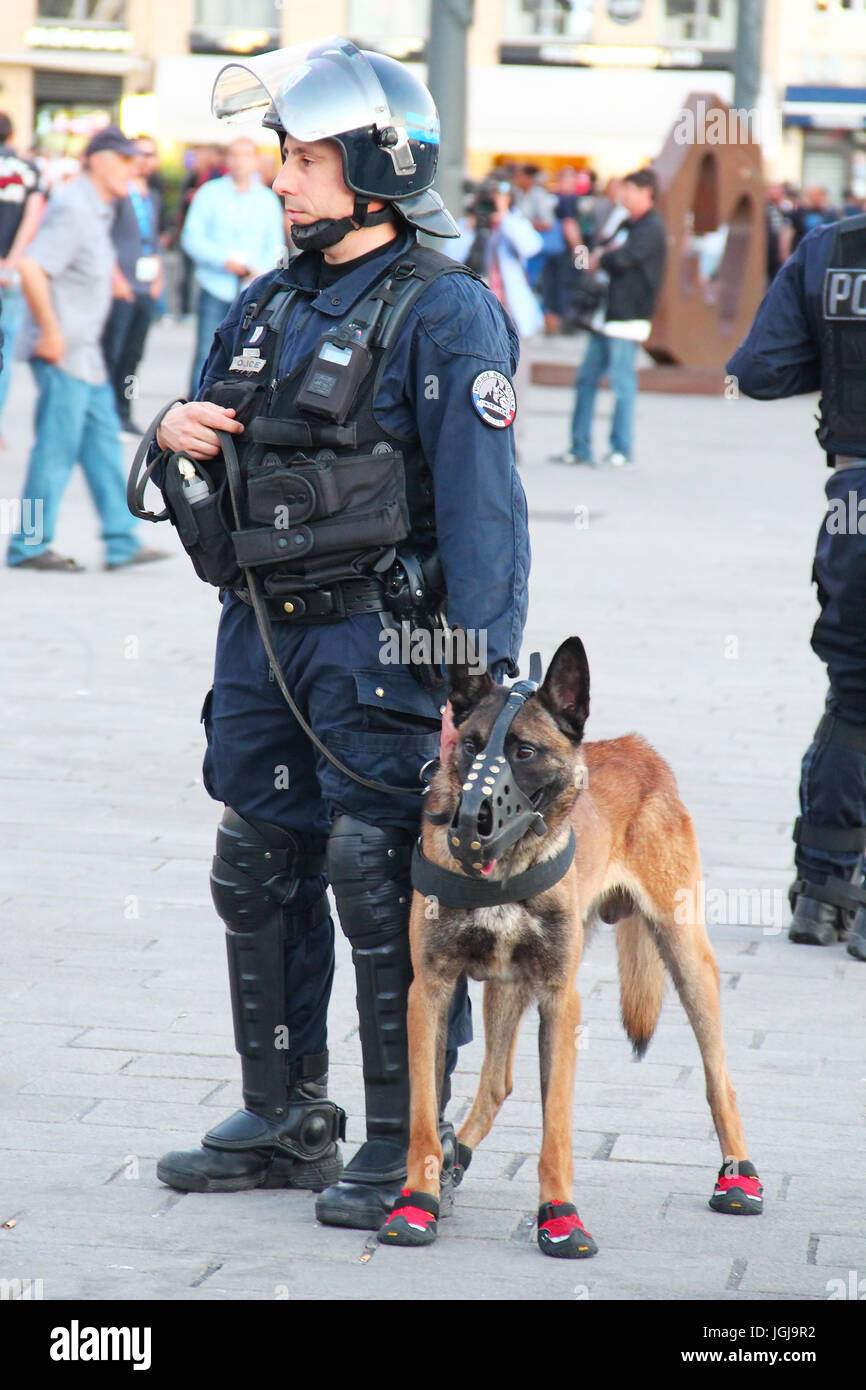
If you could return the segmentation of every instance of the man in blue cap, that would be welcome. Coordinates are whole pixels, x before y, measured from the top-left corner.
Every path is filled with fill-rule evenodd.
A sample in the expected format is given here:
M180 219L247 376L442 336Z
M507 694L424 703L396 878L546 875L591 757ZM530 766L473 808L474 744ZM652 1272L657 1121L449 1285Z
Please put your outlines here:
M18 569L79 573L84 567L51 548L62 498L75 462L80 463L101 518L107 570L162 559L164 552L143 547L125 503L124 458L119 440L120 426L101 348L101 333L110 308L115 253L111 238L112 208L115 199L126 196L138 147L117 127L107 126L93 136L86 148L83 174L53 194L38 232L20 265L21 284L31 314L22 331L22 355L29 357L37 385L36 432L21 501L20 520L8 545L7 564Z

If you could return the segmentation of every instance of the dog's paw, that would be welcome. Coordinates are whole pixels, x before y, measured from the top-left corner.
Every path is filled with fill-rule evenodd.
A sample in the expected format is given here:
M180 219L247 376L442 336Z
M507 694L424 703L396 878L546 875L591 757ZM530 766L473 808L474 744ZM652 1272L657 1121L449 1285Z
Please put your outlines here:
M754 1165L748 1160L735 1161L725 1161L720 1170L713 1196L708 1203L712 1210L726 1214L760 1214L763 1210L763 1190Z
M378 1230L377 1238L380 1243L403 1246L417 1246L431 1244L436 1238L440 1211L438 1201L425 1193L405 1188L388 1218Z
M538 1244L543 1253L552 1257L575 1259L587 1258L597 1253L598 1247L592 1236L586 1231L578 1217L576 1207L571 1203L550 1202L540 1206L538 1214Z

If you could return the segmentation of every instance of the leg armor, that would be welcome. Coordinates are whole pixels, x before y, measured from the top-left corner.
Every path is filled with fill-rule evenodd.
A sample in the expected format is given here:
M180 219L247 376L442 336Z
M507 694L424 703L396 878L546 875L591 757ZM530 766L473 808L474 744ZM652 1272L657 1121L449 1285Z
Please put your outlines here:
M409 1139L409 1091L406 1010L409 985L412 977L408 928L411 893L409 870L413 833L396 827L378 827L345 814L334 821L328 845L327 866L343 930L350 943L356 972L357 996L365 1091L367 1142L352 1163L362 1160L356 1176L382 1181L405 1174L405 1157Z
M795 914L788 934L791 940L808 944L832 945L850 926L858 910L866 913L866 890L862 887L866 826L866 727L827 713L820 722L805 760L800 802L805 813L795 821L793 837L797 845L796 858L798 875L788 894ZM823 793L820 809L811 806L815 790ZM827 816L835 812L840 824L827 823ZM819 773L815 768L818 756L823 755Z
M293 907L302 881L316 878L324 869L324 855L305 852L297 835L278 826L245 819L228 807L220 826L211 876L213 902L225 924L235 1041L241 1058L244 1108L206 1133L201 1151L169 1154L160 1163L157 1176L183 1190L235 1190L256 1185L322 1187L337 1179L343 1167L336 1144L345 1132L345 1113L327 1099L327 1051L293 1055L287 1026L286 973L287 945L303 933L330 928L327 900L322 889L309 907Z

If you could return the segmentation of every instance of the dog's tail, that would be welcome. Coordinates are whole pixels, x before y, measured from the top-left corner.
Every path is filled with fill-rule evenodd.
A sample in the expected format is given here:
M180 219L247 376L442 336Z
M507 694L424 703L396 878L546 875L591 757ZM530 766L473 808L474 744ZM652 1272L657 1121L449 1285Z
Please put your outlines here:
M637 912L618 921L616 933L619 964L622 1022L637 1058L643 1057L655 1030L664 997L666 978L666 971L649 922L641 913Z

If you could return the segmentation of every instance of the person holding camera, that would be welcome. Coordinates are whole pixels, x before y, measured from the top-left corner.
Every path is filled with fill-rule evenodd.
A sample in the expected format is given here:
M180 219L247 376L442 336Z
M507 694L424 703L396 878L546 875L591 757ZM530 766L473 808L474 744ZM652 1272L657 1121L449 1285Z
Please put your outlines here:
M482 276L508 313L520 337L521 351L513 385L519 406L524 387L528 388L530 355L524 349L524 340L532 338L543 327L543 315L538 301L530 286L526 268L527 262L543 249L543 238L526 215L514 208L511 184L492 175L479 184L459 225L461 234L447 247L447 254ZM518 464L525 449L526 421L518 408L515 419L515 445Z
M569 464L594 464L591 435L597 390L603 375L608 374L615 399L609 450L603 463L620 468L632 465L634 408L637 391L636 357L638 344L649 338L652 316L661 290L667 254L665 224L655 208L657 177L651 169L634 172L625 177L618 197L628 216L588 257L587 268L595 278L583 290L587 303L588 346L576 378L576 401L571 420L571 448L552 461Z

